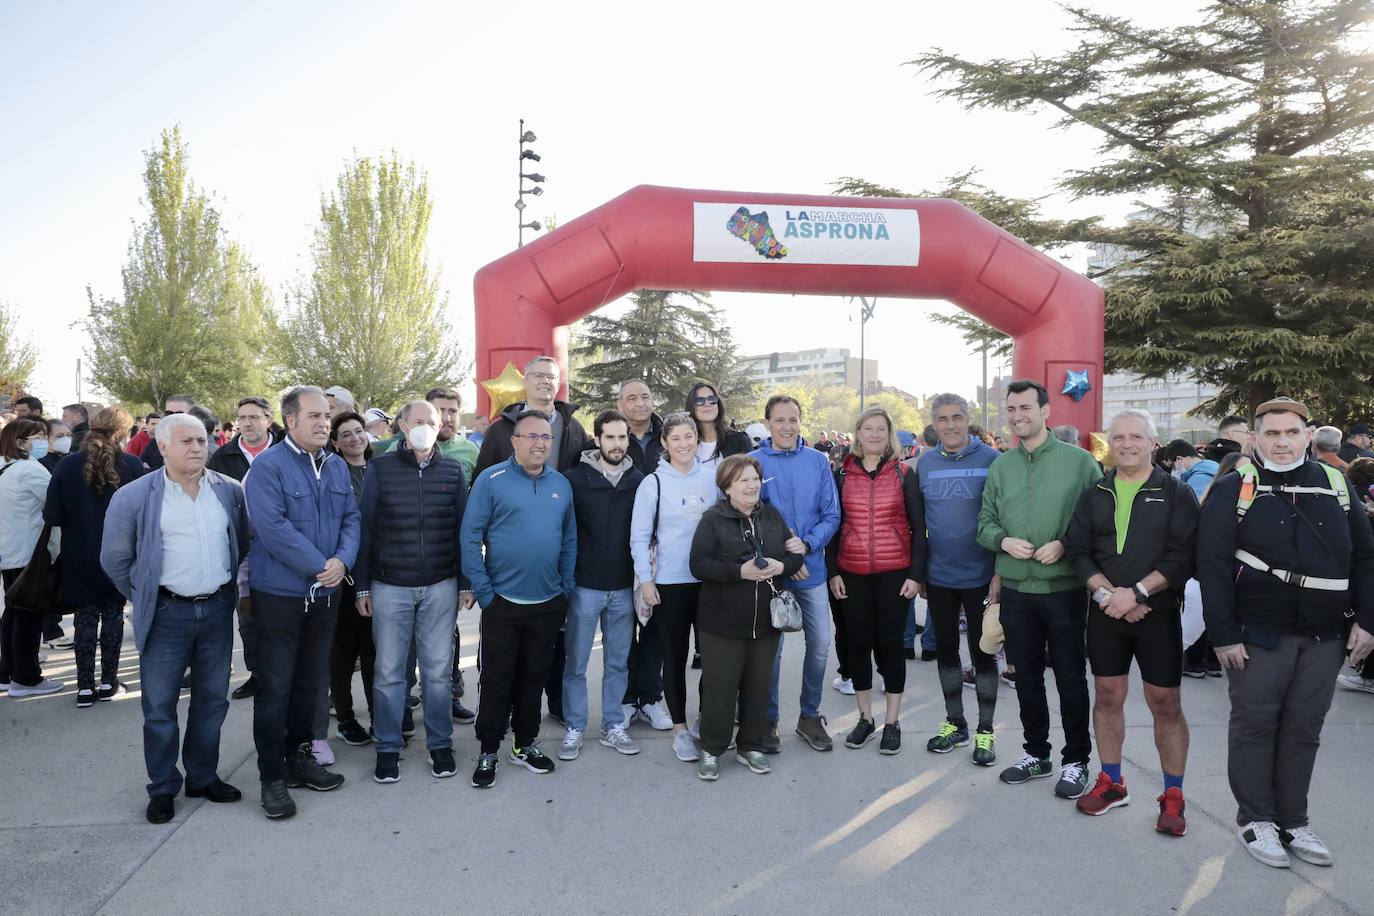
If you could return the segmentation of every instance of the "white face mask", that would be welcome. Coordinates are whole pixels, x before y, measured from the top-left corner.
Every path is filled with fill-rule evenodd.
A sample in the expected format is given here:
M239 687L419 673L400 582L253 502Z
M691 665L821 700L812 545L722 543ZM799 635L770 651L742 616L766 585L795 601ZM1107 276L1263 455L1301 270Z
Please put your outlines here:
M426 451L433 447L438 438L438 432L436 428L425 424L417 424L408 431L407 440L410 446L417 451Z
M60 437L53 441L52 451L64 454L70 452L72 441L70 437Z
M1296 468L1304 462L1306 458L1300 457L1290 464L1284 465L1279 464L1267 458L1262 458L1262 463L1265 468L1272 471L1280 473L1290 471Z

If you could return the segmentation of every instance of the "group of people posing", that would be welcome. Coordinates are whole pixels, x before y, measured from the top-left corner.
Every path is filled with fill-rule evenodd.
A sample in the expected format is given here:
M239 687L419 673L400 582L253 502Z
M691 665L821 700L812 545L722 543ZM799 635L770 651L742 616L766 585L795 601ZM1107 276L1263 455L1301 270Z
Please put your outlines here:
M477 448L456 433L458 393L442 387L400 409L391 438L373 441L365 417L309 385L285 393L277 422L266 399L245 397L235 418L241 433L210 458L206 425L169 405L153 436L163 465L152 474L120 450L131 421L116 407L92 420L86 446L58 464L37 516L63 531L64 589L77 611L79 701L117 691L118 639L102 637L102 680L94 682L94 628L118 634L127 597L140 656L150 822L170 820L178 791L226 803L242 796L216 774L237 609L250 681L233 695L251 696L263 811L273 819L296 813L291 789L333 790L343 783L328 745L331 702L345 743L376 746L375 781L395 783L420 710L432 776L456 775L452 723L474 721L479 750L471 785L494 786L506 733L514 731L505 761L542 775L557 767L538 741L544 703L564 728L554 756L572 762L589 739L619 755L640 753L626 727L636 718L672 734L672 751L704 780L718 780L726 755L760 775L781 750L779 679L784 628L805 640L795 735L818 752L835 746L820 707L832 635L859 719L842 739L847 748L899 754L909 605L926 599L946 717L925 747L940 754L972 745L972 764L994 766L998 644L1015 670L1024 753L999 775L1009 785L1055 775L1044 672L1054 670L1065 739L1053 792L1095 816L1130 802L1121 760L1129 667L1139 667L1163 773L1156 830L1182 837L1188 732L1178 694L1185 661L1180 609L1190 579L1200 584L1208 637L1230 683L1229 769L1241 844L1266 865L1332 861L1308 825L1306 799L1318 738L1342 661L1362 662L1374 646L1374 534L1341 472L1307 459L1306 407L1280 397L1256 411L1253 451L1201 494L1152 460L1159 443L1149 414L1126 409L1108 427L1113 468L1104 474L1089 452L1049 434L1049 393L1030 379L1008 385L1005 411L1017 445L1003 453L970 434L968 402L949 393L931 403L937 445L904 462L891 419L880 406L862 411L839 467L803 440L801 405L786 394L768 398L761 442L733 429L717 388L697 382L680 410L661 417L646 383L627 380L587 434L559 391L559 363L540 356L525 366L526 397L493 420ZM7 608L2 676L15 697L42 675L20 664L32 642L30 614ZM481 608L478 712L464 706L456 615ZM0 433L1 489L31 448L14 423ZM602 664L600 720L591 731L586 673L599 626ZM972 729L964 711L961 629L972 661L977 717ZM184 685L192 693L179 771L177 699ZM361 726L353 702L354 666L360 666L370 728ZM1090 777L1090 714L1102 769ZM686 670L701 667L694 715ZM872 696L881 678L881 724Z

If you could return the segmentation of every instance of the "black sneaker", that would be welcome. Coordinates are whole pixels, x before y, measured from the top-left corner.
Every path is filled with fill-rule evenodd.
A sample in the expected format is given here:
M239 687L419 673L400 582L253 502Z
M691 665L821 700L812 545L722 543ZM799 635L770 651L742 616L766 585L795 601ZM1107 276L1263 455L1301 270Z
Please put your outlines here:
M927 750L934 753L943 754L948 753L957 748L967 746L970 740L967 725L959 725L947 720L942 723L937 732L927 743Z
M286 782L282 780L275 780L263 784L261 791L261 804L267 817L273 819L288 818L296 814L296 806L288 792Z
M96 702L96 695L94 690L88 689L81 689L77 691L76 700L76 704L77 708L89 708L94 706Z
M1070 799L1076 799L1082 796L1089 790L1089 778L1086 764L1073 762L1061 765L1060 778L1055 788L1055 795L1061 798Z
M420 697L408 693L406 696L406 707L409 709L413 709L417 708L421 705L421 701Z
M409 738L413 736L416 730L411 706L407 705L404 710L402 719L401 730L401 734L403 738Z
M98 686L97 691L97 697L100 702L108 702L127 693L127 685L117 681L113 683L103 683Z
M398 782L401 777L399 771L399 753L393 752L380 752L377 756L374 773L374 780L379 783L391 783Z
M253 697L256 691L256 685L255 676L250 673L250 677L242 684L231 692L232 699L241 699Z
M876 726L875 721L861 716L858 722L846 737L844 742L847 748L856 749L864 747L876 737Z
M464 724L470 724L474 722L476 718L476 713L465 706L459 697L455 696L452 699L452 707L451 716L454 721Z
M1220 678L1224 676L1221 664L1214 652L1209 651L1204 661L1204 666L1207 677Z
M920 657L920 660L924 662L933 661L938 658L938 653L934 650L930 650L922 649Z
M904 657L909 660L913 660L916 659L916 650L914 646L904 647Z
M884 724L879 751L882 755L895 755L900 752L901 742L901 733L899 724Z
M555 767L554 761L546 756L539 748L536 742L525 748L518 748L512 744L510 758L512 762L523 766L532 772L538 774L546 774L554 771Z
M762 741L761 749L763 753L771 755L780 754L782 749L777 721L770 721Z
M305 743L287 759L288 778L286 782L287 788L307 787L317 791L331 791L344 783L345 777L341 774L330 772L318 763L311 752L310 743Z
M484 753L480 755L471 779L471 786L479 788L489 788L494 784L498 763L498 753Z
M369 731L363 728L356 719L351 718L339 722L336 729L338 737L350 746L364 746L372 742Z
M447 778L456 775L456 763L454 754L451 748L441 748L431 752L431 761L432 773L435 778Z
M1183 676L1200 679L1205 677L1207 673L1204 665L1200 662L1185 661L1182 672Z
M1052 762L1047 758L1038 758L1032 755L1026 754L1010 767L1003 770L999 777L1005 783L1014 785L1023 783L1035 778L1042 778L1052 776L1054 771Z

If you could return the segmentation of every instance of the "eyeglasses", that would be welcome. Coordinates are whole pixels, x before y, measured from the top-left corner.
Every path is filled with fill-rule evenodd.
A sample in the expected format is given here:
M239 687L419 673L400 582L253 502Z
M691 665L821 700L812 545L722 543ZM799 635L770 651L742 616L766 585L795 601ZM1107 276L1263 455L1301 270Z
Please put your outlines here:
M539 372L531 372L525 377L545 381L556 382L559 378L558 374Z
M553 438L551 434L535 433L530 433L526 434L515 434L512 438L520 438L528 440L531 445L543 443L547 444L551 442Z
M236 418L238 423L253 422L263 422L267 419L265 415L258 414L260 415L240 415Z
M694 396L694 402L695 406L715 405L719 403L719 399L717 395L711 394L713 395L701 396Z

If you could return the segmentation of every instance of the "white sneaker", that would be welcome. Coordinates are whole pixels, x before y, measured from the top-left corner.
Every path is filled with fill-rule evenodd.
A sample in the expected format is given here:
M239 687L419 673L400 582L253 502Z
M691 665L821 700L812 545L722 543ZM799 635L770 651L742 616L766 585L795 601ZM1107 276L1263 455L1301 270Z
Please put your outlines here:
M568 761L576 759L579 755L583 740L582 731L568 726L558 752L558 756L560 760Z
M843 695L852 696L855 692L853 687L852 680L843 678L836 676L832 682L832 688Z
M696 762L700 756L697 746L690 734L684 731L675 734L673 738L673 749L678 759L684 762Z
M1285 847L1301 860L1310 864L1321 866L1330 866L1334 862L1329 849L1307 826L1289 829L1281 827L1278 832L1279 839Z
M639 717L656 730L670 730L674 724L664 705L662 700L655 703L646 704L639 709Z
M1280 840L1278 830L1274 823L1255 821L1240 827L1237 831L1237 837L1252 857L1264 864L1276 868L1291 868L1291 861Z
M12 682L9 688L9 697L17 699L50 694L58 692L65 687L64 682L44 678L37 685L27 686Z
M637 718L638 712L638 707L633 704L622 704L623 718L623 727L628 728L633 721Z
M1339 676L1337 680L1339 685L1345 689L1369 693L1374 694L1374 679L1362 677L1358 675L1350 674L1344 674Z
M74 647L74 641L73 637L65 634L52 640L44 640L43 645L47 646L49 649L58 650L70 649Z
M601 745L613 749L619 753L626 755L633 755L638 754L640 749L625 731L623 726L613 726L601 733L598 740Z

